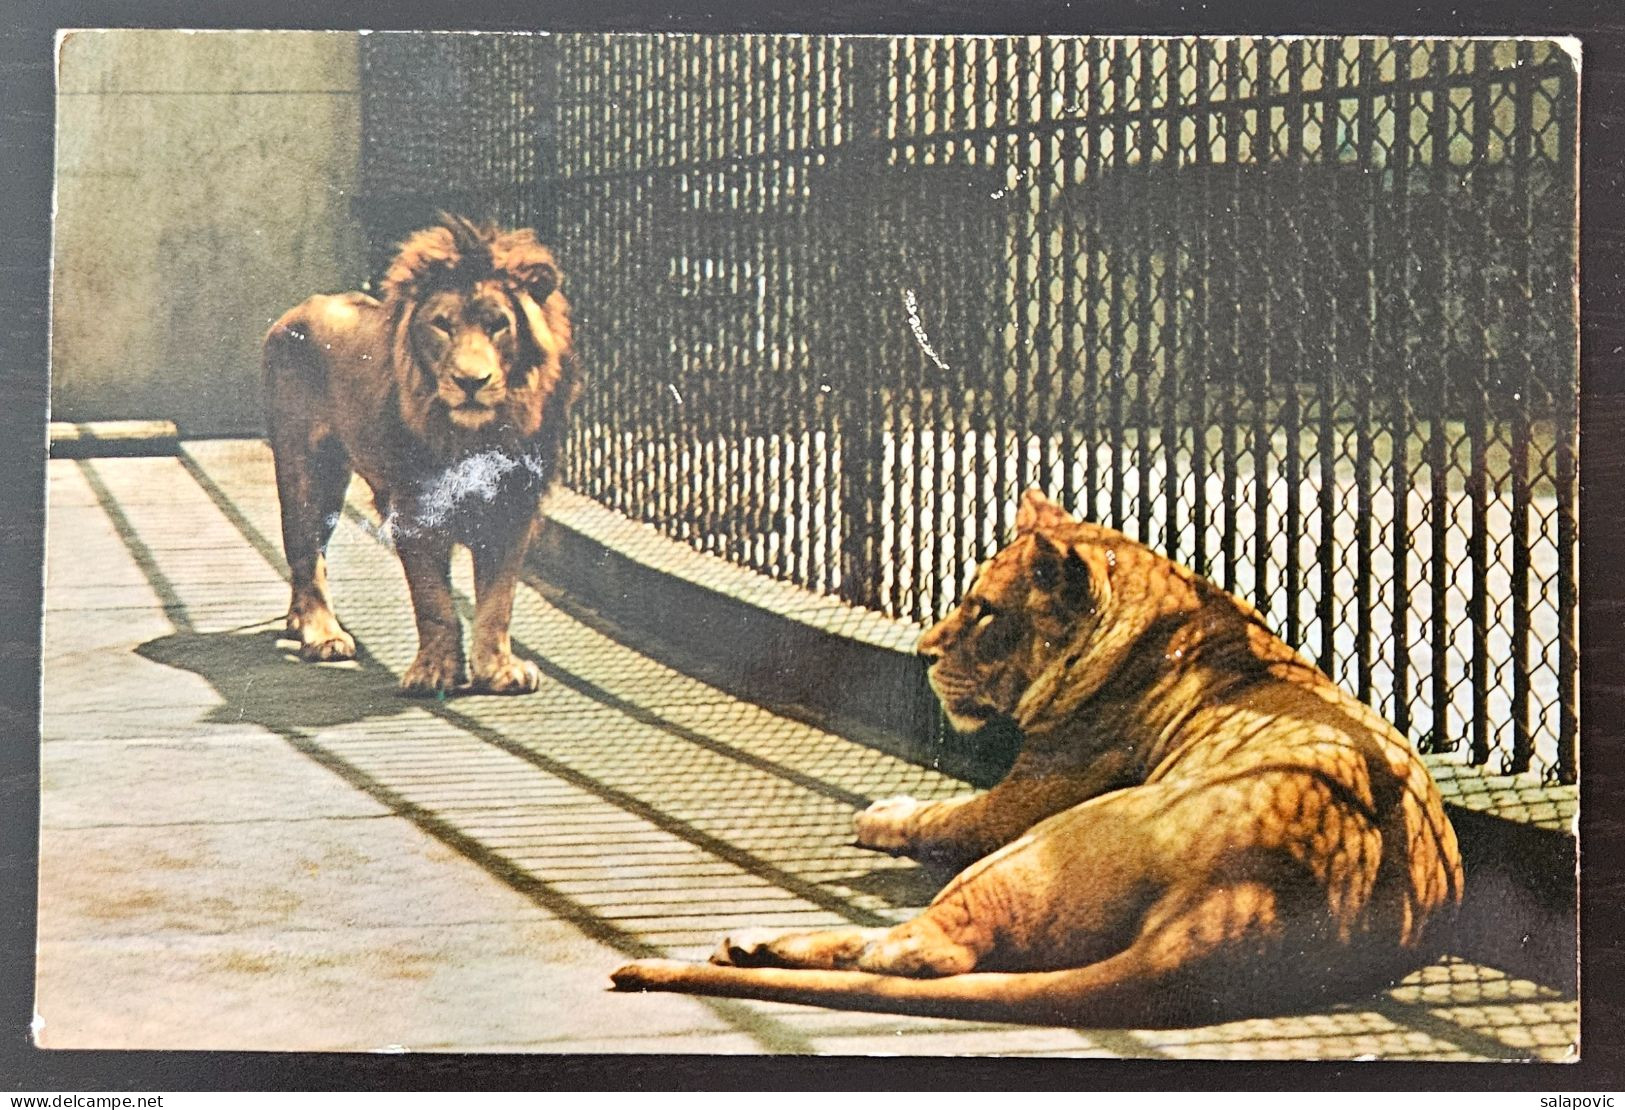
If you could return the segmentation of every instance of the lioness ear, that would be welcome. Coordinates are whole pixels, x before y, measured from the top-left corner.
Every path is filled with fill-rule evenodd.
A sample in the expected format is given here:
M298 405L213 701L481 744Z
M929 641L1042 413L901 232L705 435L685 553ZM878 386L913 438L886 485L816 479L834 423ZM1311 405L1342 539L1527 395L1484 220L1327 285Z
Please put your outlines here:
M1017 510L1016 531L1018 536L1075 523L1075 519L1059 505L1036 489L1029 489L1023 494Z
M1034 585L1043 592L1056 595L1061 608L1069 612L1080 612L1088 606L1090 599L1091 572L1087 561L1078 547L1072 544L1063 549L1042 532L1036 532L1030 571Z
M1029 567L1030 574L1035 585L1044 592L1053 592L1060 582L1063 551L1042 532L1036 534Z

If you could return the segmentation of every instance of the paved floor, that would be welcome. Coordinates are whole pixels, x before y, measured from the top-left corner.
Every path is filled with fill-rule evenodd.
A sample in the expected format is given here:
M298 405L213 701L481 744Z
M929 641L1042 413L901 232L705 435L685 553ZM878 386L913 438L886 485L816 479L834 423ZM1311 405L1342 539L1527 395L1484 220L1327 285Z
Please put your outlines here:
M883 794L945 795L964 788L952 780L738 700L659 664L526 588L516 606L515 643L544 667L544 688L527 699L404 700L393 688L414 647L404 583L395 560L354 513L341 522L332 553L338 609L363 649L356 663L315 666L294 661L276 637L285 600L269 453L257 442L192 443L183 457L50 463L38 1013L40 1044L59 1047L858 1053L1210 1057L1567 1058L1578 1033L1575 1000L1488 968L1448 959L1371 1000L1322 1013L1177 1031L1047 1029L829 1012L785 1005L610 993L606 973L630 955L701 956L730 927L896 921L929 899L941 875L850 847L851 810Z

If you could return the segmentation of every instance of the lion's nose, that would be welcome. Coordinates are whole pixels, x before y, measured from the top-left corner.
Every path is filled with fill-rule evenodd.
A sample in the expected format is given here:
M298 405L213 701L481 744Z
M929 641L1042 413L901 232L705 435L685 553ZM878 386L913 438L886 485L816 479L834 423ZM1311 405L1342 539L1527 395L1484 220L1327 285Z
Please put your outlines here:
M491 374L487 373L483 375L456 375L453 380L465 393L468 397L472 398L485 386L491 381Z

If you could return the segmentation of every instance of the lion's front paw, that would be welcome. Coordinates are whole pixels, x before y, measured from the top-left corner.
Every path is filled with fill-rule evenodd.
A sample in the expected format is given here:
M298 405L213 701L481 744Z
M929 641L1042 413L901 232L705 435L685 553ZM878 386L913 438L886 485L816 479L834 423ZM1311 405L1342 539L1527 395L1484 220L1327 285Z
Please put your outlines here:
M400 688L404 693L416 695L432 695L454 691L464 686L466 679L462 660L455 655L435 654L420 651L401 679Z
M341 629L337 629L335 635L319 640L301 642L299 653L300 658L308 661L327 662L350 660L355 657L356 649L353 638Z
M330 613L302 616L290 614L287 622L287 630L299 643L298 656L305 661L326 662L354 659L356 650L355 642Z
M539 688L541 679L540 672L535 663L509 654L484 664L476 664L473 687L477 691L494 694L524 694L534 692Z
M897 796L876 801L855 816L854 822L858 846L895 854L906 853L911 847L914 840L908 829L909 822L925 804L909 796Z

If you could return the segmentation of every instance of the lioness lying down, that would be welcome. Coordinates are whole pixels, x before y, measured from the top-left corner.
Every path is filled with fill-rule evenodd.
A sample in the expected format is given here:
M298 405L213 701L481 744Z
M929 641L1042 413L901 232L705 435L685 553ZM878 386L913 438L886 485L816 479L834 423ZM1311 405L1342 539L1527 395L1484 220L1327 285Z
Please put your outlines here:
M920 916L894 927L728 936L707 965L642 959L613 973L617 988L684 991L881 1011L1063 1025L1167 1025L1315 1007L1354 990L1374 988L1430 957L1462 894L1463 878L1456 840L1433 781L1402 734L1271 634L1253 609L1206 580L1112 530L1076 521L1034 491L1020 504L1015 541L983 566L960 607L924 635L918 647L951 723L965 731L1008 713L1024 732L1024 747L1007 778L985 794L932 803L897 797L877 802L856 817L858 843L883 851L968 864Z

